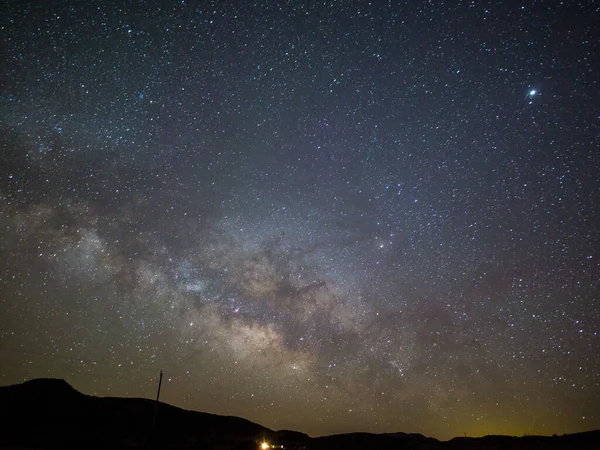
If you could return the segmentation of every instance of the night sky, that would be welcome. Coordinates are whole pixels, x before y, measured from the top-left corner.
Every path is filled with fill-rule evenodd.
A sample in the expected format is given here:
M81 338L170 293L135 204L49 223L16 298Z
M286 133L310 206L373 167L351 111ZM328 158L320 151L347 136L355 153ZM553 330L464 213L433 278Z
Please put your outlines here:
M159 371L165 371L161 400L184 408L240 416L274 429L293 429L315 435L354 431L417 432L443 439L457 435L566 433L600 428L600 159L599 6L597 2L372 1L266 2L202 1L6 1L1 8L0 189L0 385L41 377L63 378L88 395L155 397Z

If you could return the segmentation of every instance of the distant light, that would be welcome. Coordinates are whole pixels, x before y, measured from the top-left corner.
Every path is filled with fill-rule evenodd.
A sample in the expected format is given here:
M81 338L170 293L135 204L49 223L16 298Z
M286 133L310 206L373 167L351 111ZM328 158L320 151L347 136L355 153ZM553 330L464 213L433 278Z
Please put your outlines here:
M537 94L537 90L533 89L529 91L529 96L535 96Z
M264 442L262 442L260 446L261 449L264 450L269 449L270 447L270 445L268 443Z

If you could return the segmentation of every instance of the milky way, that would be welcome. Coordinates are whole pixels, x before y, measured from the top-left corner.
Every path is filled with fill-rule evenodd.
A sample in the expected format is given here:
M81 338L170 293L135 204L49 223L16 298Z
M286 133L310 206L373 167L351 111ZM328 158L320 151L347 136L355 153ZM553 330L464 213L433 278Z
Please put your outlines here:
M576 432L600 427L599 195L600 89L593 65L600 48L595 32L600 15L593 2L405 2L189 2L28 2L8 0L1 15L2 59L0 209L0 383L10 384L37 377L60 377L87 394L153 397L160 369L166 374L161 399L184 408L241 416L275 429L287 428L318 435L350 431L419 432L432 436Z

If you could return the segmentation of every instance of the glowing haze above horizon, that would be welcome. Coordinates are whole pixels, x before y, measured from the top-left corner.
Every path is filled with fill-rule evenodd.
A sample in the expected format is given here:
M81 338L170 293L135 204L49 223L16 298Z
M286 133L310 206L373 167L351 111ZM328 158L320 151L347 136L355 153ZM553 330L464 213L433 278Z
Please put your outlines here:
M63 378L86 395L154 397L159 371L164 370L161 400L183 408L244 417L273 429L292 429L316 435L355 431L420 433L442 439L465 434L556 434L600 428L599 198L600 88L594 62L600 50L593 28L600 14L594 2L363 1L314 2L72 1L28 2L7 0L1 13L2 58L0 208L0 384L7 385L38 377Z

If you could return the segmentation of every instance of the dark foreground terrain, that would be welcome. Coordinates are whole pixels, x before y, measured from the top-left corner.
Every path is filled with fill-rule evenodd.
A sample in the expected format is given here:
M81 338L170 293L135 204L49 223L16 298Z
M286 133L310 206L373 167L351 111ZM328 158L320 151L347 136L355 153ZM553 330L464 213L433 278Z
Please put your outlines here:
M152 429L155 402L147 399L101 398L85 395L75 390L65 380L40 379L13 386L0 387L0 449L166 449L258 449L261 442L265 441L292 449L378 449L451 450L474 449L505 450L546 449L600 449L600 430L583 433L551 437L529 436L524 437L488 436L481 438L457 438L443 442L417 434L396 433L392 434L355 433L315 438L293 431L274 431L244 419L185 410L161 403L157 411L157 427Z

